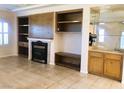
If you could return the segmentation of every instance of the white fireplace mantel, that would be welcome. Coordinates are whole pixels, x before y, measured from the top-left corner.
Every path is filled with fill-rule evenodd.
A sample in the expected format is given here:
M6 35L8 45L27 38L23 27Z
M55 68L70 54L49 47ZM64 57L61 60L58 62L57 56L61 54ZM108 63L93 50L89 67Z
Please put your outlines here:
M53 40L51 39L46 39L32 38L28 38L29 43L28 44L29 49L28 54L28 60L31 60L32 58L32 42L38 41L42 41L43 42L48 43L48 48L47 52L48 50L47 57L47 63L50 64L54 64L54 60L53 56L54 58L53 54L54 56L53 52L53 48L54 50L53 45Z

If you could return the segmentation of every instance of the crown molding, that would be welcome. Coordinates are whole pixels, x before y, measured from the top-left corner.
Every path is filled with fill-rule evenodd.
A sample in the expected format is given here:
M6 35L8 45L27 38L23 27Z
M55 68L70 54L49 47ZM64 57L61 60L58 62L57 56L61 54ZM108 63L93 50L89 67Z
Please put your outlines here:
M55 4L37 4L39 5L34 5L21 8L14 9L11 11L16 12L23 11L32 9L41 8L52 6L55 6Z

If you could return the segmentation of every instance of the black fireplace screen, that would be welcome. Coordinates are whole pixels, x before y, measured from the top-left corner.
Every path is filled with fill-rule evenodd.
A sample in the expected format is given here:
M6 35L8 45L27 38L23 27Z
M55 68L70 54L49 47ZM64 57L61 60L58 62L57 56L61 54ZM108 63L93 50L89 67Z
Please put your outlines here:
M47 64L47 48L48 44L40 41L36 41L38 42L32 42L32 60L38 62L42 63Z

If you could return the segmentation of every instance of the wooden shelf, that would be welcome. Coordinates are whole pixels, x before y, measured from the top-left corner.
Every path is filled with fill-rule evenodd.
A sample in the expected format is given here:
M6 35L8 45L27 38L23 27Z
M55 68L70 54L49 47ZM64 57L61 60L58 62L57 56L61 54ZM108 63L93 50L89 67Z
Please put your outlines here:
M28 48L28 42L19 42L19 46L21 47L25 47Z
M58 65L66 67L77 70L79 71L80 69L81 55L69 53L63 52L59 52L55 53L55 61L56 65Z
M19 35L28 35L28 33L19 33Z
M75 54L64 52L58 52L55 54L62 56L70 57L75 58L81 58L81 55L77 54Z
M18 46L24 48L22 47L27 48L29 47L27 46L22 46L20 45Z
M60 24L61 23L81 23L81 21L59 21L58 23Z
M26 26L30 26L28 25L18 25L24 27Z
M56 33L75 33L73 34L77 33L81 33L82 32L70 31L56 31Z

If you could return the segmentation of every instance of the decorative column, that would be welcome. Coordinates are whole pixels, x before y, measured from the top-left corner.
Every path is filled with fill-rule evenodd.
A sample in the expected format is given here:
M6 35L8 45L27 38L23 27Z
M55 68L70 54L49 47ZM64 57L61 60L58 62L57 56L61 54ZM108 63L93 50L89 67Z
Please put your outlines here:
M83 7L83 18L82 31L82 42L81 46L82 44L81 51L81 65L80 72L86 74L88 73L88 54L89 40L89 32L90 18L90 8L89 7L85 7L84 9Z

